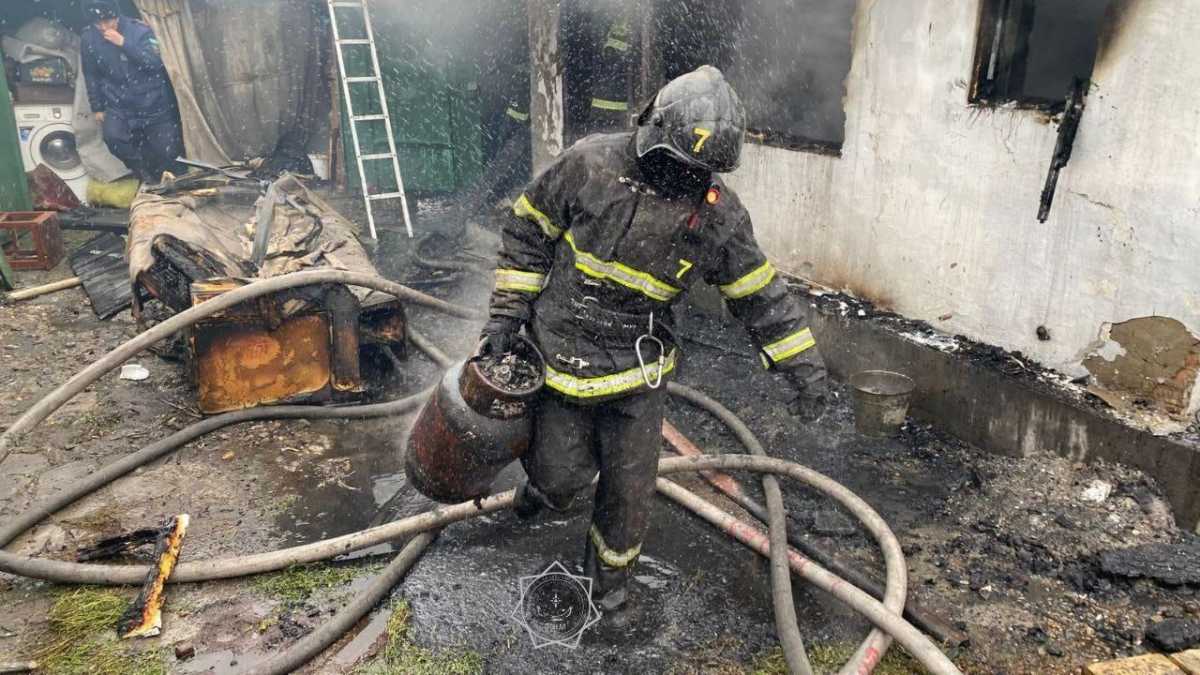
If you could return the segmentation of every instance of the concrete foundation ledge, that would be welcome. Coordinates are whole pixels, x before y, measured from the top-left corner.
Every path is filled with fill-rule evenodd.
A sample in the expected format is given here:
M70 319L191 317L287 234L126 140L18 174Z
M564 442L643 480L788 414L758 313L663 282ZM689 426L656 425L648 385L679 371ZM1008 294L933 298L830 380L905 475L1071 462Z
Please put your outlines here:
M1171 655L1149 654L1128 658L1091 664L1083 669L1084 675L1200 675L1200 650L1192 650Z
M1131 427L1088 402L1066 385L1028 376L1027 370L1017 377L1006 370L1004 360L1021 361L1013 357L1001 357L988 363L943 347L954 337L912 333L912 326L865 313L831 311L827 304L811 312L813 328L829 371L840 380L867 368L900 371L916 380L917 390L911 413L914 417L933 423L965 441L992 452L1018 457L1047 450L1084 463L1100 460L1122 463L1142 470L1156 479L1180 526L1195 531L1200 521L1200 446L1184 439L1157 436Z

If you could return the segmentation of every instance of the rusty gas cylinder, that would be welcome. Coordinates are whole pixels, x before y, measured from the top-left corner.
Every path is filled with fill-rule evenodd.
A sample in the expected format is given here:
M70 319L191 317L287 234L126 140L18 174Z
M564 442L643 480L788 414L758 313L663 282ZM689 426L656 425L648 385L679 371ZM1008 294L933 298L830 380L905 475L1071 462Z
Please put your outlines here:
M517 356L533 365L538 377L515 389L506 388L489 379L478 355L456 365L446 372L412 428L406 448L405 467L409 482L425 496L442 503L457 503L485 495L490 484L504 467L521 456L528 449L532 431L532 409L544 381L544 363L540 354L530 342L520 339L516 350Z

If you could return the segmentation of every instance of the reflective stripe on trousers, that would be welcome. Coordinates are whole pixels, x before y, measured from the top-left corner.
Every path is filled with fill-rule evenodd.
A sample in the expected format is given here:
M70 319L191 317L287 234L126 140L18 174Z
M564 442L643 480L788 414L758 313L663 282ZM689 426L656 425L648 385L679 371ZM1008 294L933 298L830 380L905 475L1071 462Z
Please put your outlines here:
M815 346L816 342L810 329L805 328L784 338L763 347L764 351L774 364L778 364Z
M603 564L611 568L623 568L628 566L636 560L640 553L642 547L641 542L629 549L622 551L617 551L609 547L605 542L603 536L594 523L589 530L589 536L600 560Z

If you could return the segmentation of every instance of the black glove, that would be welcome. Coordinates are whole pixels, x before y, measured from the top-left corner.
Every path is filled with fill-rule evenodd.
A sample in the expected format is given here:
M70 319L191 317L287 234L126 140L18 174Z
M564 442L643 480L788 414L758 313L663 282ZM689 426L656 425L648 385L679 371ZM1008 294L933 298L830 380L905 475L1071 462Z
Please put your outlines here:
M802 363L783 372L796 394L796 398L789 404L789 412L804 423L814 423L824 415L827 406L826 387L826 373L824 368L806 363Z
M480 355L501 355L509 352L513 347L523 322L516 318L504 315L493 315L483 328L481 334L481 342L479 350Z

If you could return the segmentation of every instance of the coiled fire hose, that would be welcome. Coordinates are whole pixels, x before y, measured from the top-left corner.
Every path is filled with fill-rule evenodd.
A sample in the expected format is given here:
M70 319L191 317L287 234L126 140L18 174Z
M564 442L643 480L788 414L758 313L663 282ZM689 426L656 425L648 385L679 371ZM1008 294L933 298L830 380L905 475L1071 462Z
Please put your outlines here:
M770 551L757 550L772 557L772 578L777 624L790 617L794 628L794 610L779 610L780 601L792 606L790 590L784 598L779 591L780 568L786 576L790 556L792 570L853 608L877 627L843 669L842 673L869 673L887 649L888 637L876 638L879 631L897 639L930 673L951 675L960 672L929 639L900 616L904 597L905 565L898 541L879 515L857 496L831 479L795 463L756 454L671 458L660 461L659 475L702 470L747 471L790 477L810 485L841 503L871 532L883 551L889 579L884 604L787 548L781 501L767 495L772 514ZM168 581L180 583L229 578L279 570L293 565L314 562L411 535L416 535L362 595L324 625L254 672L287 672L304 664L347 631L397 584L443 526L475 516L511 508L513 493L509 491L472 502L441 507L380 526L310 544L248 556L180 563ZM177 314L116 348L37 402L0 436L0 462L8 455L15 441L91 384L145 348L202 319L246 301L286 289L315 284L346 284L374 289L458 317L481 318L483 314L438 299L376 276L342 271L324 270L294 273L252 283ZM48 516L101 487L211 431L240 422L273 419L369 418L396 415L418 408L428 391L391 402L348 407L281 406L239 411L208 418L102 468L65 491L51 496L0 528L0 549ZM0 571L63 583L124 585L140 583L150 569L142 565L97 565L25 557L0 550ZM677 485L660 478L657 489L753 547L748 526ZM762 446L734 414L697 391L672 383L670 392L717 415L752 452L763 453ZM414 332L413 343L444 367L450 361L430 341ZM805 655L794 653L795 641L781 639L790 669L807 666Z

